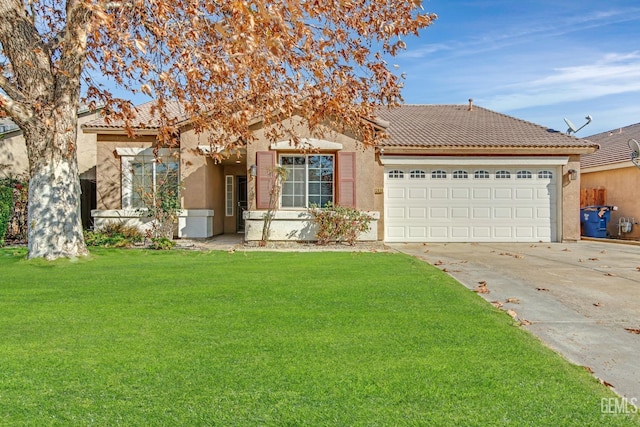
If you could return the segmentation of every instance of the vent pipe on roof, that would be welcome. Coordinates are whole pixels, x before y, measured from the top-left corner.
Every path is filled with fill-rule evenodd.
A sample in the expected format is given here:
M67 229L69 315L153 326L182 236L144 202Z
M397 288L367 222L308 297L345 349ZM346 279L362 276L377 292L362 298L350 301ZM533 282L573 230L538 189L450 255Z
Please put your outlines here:
M467 101L469 101L469 104L468 111L472 111L473 107L473 99L471 98Z

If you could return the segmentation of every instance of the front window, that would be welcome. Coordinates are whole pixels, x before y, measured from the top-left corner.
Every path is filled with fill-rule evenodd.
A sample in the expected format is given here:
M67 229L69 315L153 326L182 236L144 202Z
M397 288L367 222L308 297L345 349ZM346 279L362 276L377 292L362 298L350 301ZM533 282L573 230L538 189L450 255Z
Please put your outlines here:
M323 207L334 200L334 155L281 155L280 160L280 165L288 170L288 175L282 186L281 203L281 208L307 208L313 205Z
M122 204L124 209L135 209L148 207L155 199L157 194L171 194L176 195L179 191L179 159L167 150L161 149L157 157L153 155L152 150L139 150L135 153L127 149L121 149L123 178L122 183Z

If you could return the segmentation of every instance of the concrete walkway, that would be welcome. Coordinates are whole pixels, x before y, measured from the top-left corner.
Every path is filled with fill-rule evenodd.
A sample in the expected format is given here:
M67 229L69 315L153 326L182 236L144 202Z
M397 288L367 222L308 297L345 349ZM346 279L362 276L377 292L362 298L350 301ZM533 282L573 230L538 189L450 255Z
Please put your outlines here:
M390 247L428 262L444 270L472 291L485 281L489 293L478 293L484 298L505 310L511 310L524 327L575 364L584 366L593 371L594 375L612 386L616 392L631 402L640 402L640 336L624 329L640 329L640 246L610 243L580 241L575 243L504 244L500 243L476 244L389 244Z

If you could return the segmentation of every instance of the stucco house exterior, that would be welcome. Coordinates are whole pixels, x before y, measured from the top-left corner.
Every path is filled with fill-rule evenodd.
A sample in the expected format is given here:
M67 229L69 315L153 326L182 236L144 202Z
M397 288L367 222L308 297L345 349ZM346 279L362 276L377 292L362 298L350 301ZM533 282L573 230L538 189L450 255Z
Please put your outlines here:
M585 190L602 189L606 199L600 202L606 205L618 206L618 210L611 212L607 228L607 234L612 237L636 240L640 239L640 170L631 161L631 151L628 142L631 138L640 141L640 123L590 136L585 138L593 143L599 144L600 148L597 152L581 156L581 172L582 176L581 187ZM624 227L618 227L621 219L632 224L630 232L624 232Z
M360 239L393 242L483 242L487 241L546 242L579 239L580 155L594 152L598 145L476 106L470 105L407 105L380 111L374 123L381 136L376 147L364 147L351 135L334 132L322 139L313 138L306 131L303 117L291 118L302 137L304 151L287 140L272 142L266 137L268 130L258 119L250 127L257 139L230 154L227 159L217 162L208 154L217 149L208 145L206 135L197 135L186 120L181 121L179 108L174 112L179 122L179 148L159 150L162 162L155 161L152 153L157 131L147 105L139 106L140 129L136 138L127 137L120 123L99 119L84 124L83 131L97 135L97 208L93 213L97 226L110 220L126 221L143 226L146 219L139 211L132 184L144 170L147 185L152 185L157 168L177 171L182 189L178 237L198 238L227 233L243 233L246 241L260 241L264 215L269 206L273 167L279 165L289 170L289 177L283 184L272 226L271 240L314 240L314 230L307 208L312 204L323 205L329 201L367 212L373 218L371 231Z
M86 229L91 226L91 210L96 208L95 196L96 192L96 169L96 135L91 133L83 133L81 128L84 123L98 119L101 113L101 109L91 110L84 108L78 112L77 154L82 194L81 200L83 225ZM25 141L21 130L7 120L0 125L0 177L13 177L27 174L29 166Z

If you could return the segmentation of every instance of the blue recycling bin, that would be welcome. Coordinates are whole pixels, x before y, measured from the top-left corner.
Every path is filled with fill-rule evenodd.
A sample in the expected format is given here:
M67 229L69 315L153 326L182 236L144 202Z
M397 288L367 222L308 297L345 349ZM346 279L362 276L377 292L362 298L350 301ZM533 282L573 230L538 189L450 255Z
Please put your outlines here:
M611 210L611 206L590 206L580 209L581 223L583 232L581 234L587 237L602 238L607 238L607 225L610 219Z

